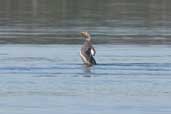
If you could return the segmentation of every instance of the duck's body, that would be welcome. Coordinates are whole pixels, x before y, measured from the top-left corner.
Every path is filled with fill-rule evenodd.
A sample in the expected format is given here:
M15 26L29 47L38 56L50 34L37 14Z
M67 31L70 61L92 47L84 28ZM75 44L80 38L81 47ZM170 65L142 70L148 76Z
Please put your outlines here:
M95 56L96 51L95 50L95 49L92 45L92 43L90 35L86 32L81 32L81 34L84 38L85 36L85 41L80 51L80 55L83 62L88 65L95 65L96 63L96 62L93 56Z

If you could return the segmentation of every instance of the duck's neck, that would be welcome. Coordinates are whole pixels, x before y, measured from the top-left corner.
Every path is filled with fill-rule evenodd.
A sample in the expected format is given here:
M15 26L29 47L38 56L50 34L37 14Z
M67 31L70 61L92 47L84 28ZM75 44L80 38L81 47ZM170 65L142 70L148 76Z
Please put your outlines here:
M87 41L91 42L91 37L87 37L86 40Z

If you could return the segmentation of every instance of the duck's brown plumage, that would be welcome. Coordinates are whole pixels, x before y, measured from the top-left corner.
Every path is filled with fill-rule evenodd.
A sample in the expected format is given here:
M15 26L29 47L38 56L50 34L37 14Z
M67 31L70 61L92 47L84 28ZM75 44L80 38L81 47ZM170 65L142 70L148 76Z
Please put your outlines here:
M82 47L81 48L80 54L81 58L85 64L91 65L95 65L96 63L96 62L93 56L96 54L92 55L92 52L90 51L94 51L95 54L95 50L93 46L92 47L92 43L91 39L90 34L86 32L82 32L81 34L85 39L85 41Z

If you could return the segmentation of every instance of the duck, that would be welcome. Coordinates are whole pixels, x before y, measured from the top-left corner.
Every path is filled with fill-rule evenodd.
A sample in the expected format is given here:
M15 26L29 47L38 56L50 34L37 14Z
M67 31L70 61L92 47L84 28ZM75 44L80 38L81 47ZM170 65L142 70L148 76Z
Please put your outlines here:
M81 46L80 52L80 56L84 64L88 65L89 66L96 65L97 64L95 58L94 57L96 53L96 51L92 44L92 42L91 35L87 32L80 32L80 34L85 40L82 47Z

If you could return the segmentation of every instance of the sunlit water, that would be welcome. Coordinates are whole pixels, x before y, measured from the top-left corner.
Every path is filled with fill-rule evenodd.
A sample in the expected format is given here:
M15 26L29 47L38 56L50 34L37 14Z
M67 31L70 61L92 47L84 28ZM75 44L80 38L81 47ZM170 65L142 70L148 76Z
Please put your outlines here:
M5 114L39 114L37 113L46 114L115 114L113 113L122 114L170 114L171 112L171 67L171 50L170 46L158 45L149 46L149 45L106 45L95 45L97 51L96 60L98 65L91 67L85 67L80 59L79 54L80 45L0 45L0 113Z

